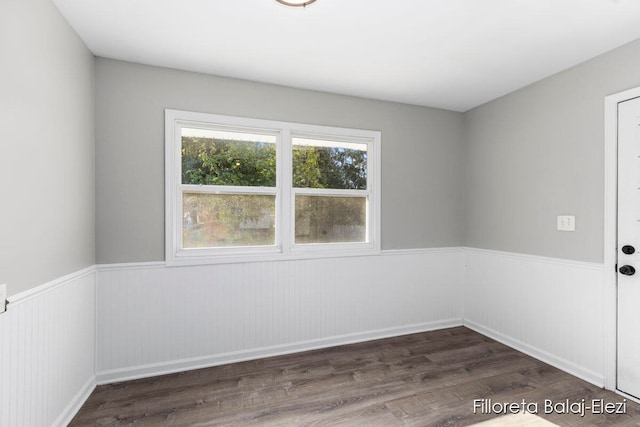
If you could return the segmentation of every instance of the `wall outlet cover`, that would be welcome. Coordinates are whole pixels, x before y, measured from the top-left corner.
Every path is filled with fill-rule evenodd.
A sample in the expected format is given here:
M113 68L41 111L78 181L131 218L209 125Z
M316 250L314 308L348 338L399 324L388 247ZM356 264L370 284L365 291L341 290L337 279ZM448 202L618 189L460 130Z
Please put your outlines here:
M571 215L560 215L562 216L557 216L557 230L560 231L575 231L575 216Z

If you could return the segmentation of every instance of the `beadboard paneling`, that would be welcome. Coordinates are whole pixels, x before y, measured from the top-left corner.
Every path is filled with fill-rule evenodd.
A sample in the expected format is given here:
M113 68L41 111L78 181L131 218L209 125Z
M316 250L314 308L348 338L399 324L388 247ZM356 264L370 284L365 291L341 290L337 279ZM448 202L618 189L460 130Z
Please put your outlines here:
M467 248L467 279L465 289L465 325L484 334L597 385L602 385L604 381L604 320L605 304L603 284L603 264L598 264Z
M66 425L96 384L280 354L463 324L595 384L603 384L604 325L603 265L477 249L447 248L433 250L385 251L381 256L181 267L166 267L163 263L99 266L97 275L92 267L12 297L6 313L0 315L0 425L21 426Z
M347 343L462 324L463 250L446 248L437 250L390 251L378 256L175 267L154 264L142 265L102 266L98 268L97 345L97 382L102 383Z
M604 380L604 333L603 266L599 264L468 248L411 251L385 251L382 256L184 267L167 267L162 264L135 264L98 267L98 383L103 383L364 340L456 325L461 323L595 384L602 385Z
M77 273L41 286L37 290L18 294L11 298L6 312L0 315L0 426L65 426L84 402L95 386L95 268L91 267Z

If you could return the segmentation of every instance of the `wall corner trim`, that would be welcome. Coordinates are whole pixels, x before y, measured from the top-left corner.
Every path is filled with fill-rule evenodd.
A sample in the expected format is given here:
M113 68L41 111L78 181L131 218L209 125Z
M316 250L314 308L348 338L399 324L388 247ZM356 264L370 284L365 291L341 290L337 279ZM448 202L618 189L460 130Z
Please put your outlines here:
M523 260L567 266L571 266L602 271L604 267L603 263L573 260L561 258L548 257L544 256L495 250L469 247L463 247L465 253L481 253Z
M153 261L151 262L143 262L121 263L102 264L98 264L95 266L97 271L100 272L118 270L127 270L146 269L150 269L166 267L167 265L165 261Z
M462 247L436 247L434 248L426 248L404 249L396 249L382 250L380 254L384 256L405 255L418 255L440 253L459 252L461 253L466 249Z
M8 303L7 310L19 304L21 304L39 296L45 293L50 292L70 282L92 274L96 273L96 268L95 264L90 266L50 281L35 287L11 296L7 298Z

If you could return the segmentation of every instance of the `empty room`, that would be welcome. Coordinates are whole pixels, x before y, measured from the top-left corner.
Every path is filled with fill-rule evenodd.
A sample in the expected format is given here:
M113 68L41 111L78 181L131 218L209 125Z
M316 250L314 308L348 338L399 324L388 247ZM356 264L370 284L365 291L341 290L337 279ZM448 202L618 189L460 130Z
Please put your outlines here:
M0 101L3 135L0 151L0 423L1 427L121 425L213 426L250 425L500 426L505 425L575 426L640 425L640 199L640 2L632 0L1 0L0 5Z

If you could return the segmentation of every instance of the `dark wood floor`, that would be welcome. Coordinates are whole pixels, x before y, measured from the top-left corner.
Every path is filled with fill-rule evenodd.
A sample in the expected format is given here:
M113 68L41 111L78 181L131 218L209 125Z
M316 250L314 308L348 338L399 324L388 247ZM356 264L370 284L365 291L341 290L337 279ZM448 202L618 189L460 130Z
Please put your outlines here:
M560 426L640 426L640 405L626 401L626 414L608 415L587 413L584 417L577 414L545 413L544 401L549 398L555 405L585 401L589 406L593 399L603 399L605 403L624 402L622 397L594 386L466 328L462 327L227 365L97 387L70 426L112 425L221 426L235 425L316 426L467 426L493 419L492 425L525 425L533 416L495 418L503 414L474 414L474 399L492 399L492 403L517 403L538 404L537 416Z

